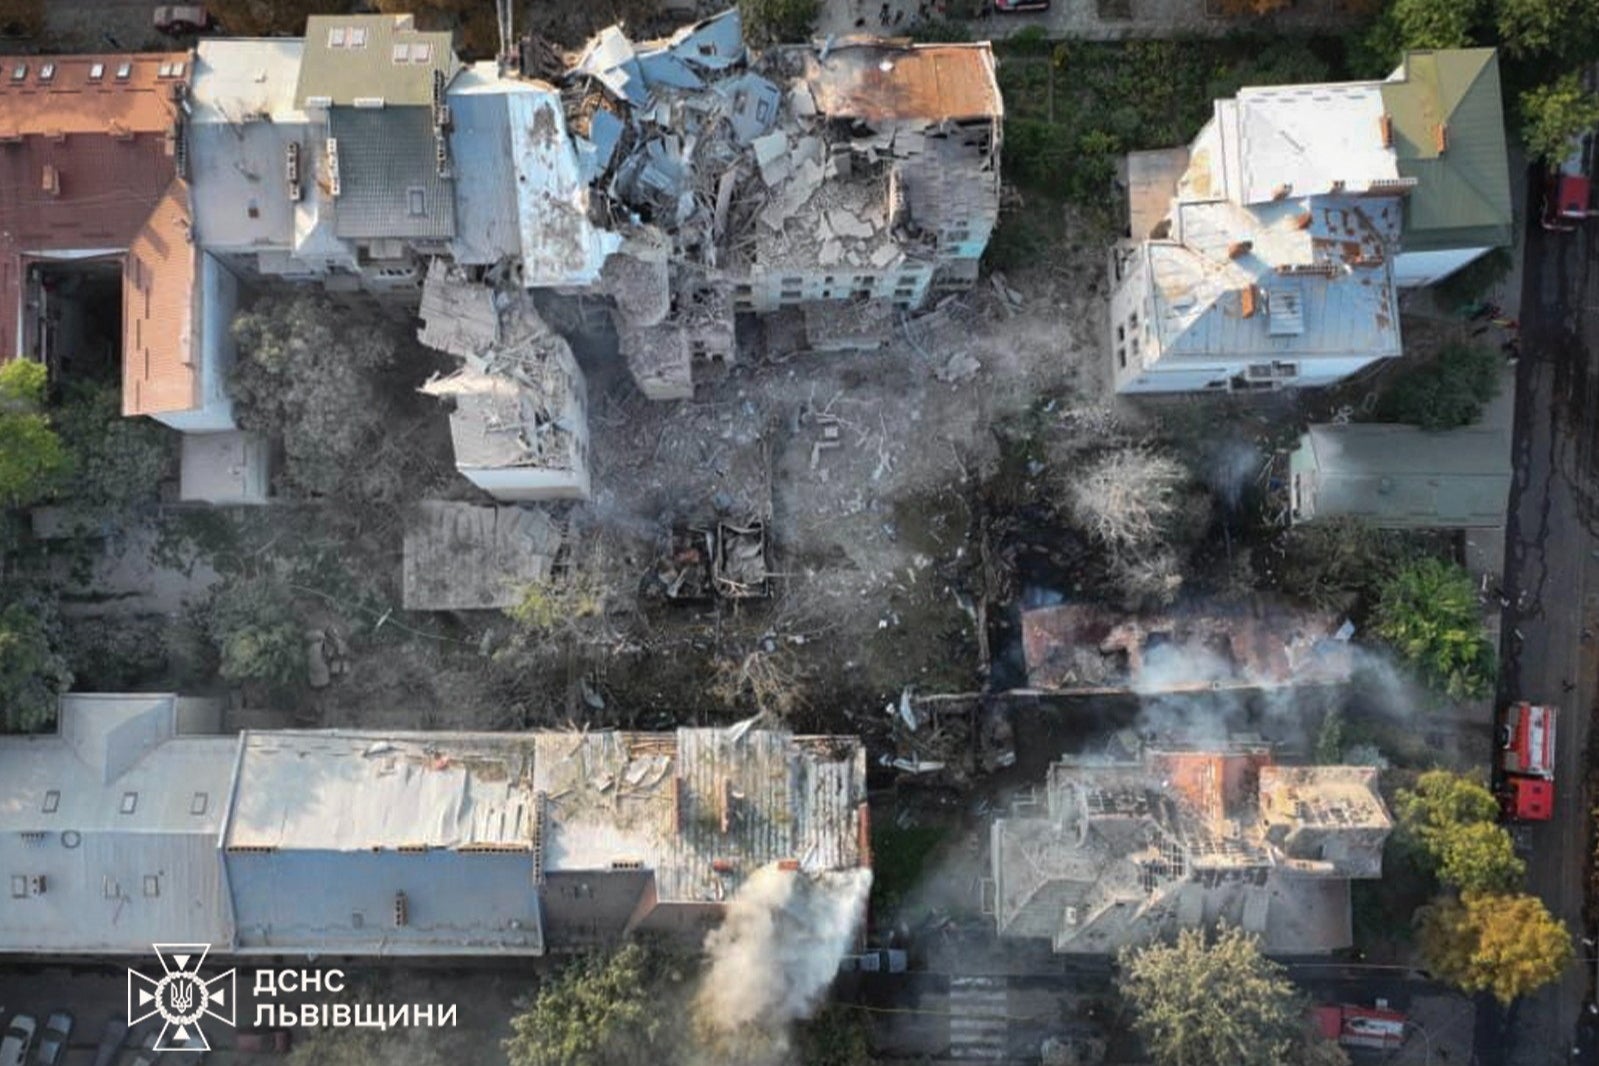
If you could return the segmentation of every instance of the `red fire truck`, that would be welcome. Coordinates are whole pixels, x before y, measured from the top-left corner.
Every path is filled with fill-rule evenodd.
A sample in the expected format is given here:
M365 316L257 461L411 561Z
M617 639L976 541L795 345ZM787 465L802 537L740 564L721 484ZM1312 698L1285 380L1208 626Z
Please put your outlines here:
M1599 213L1591 209L1591 183L1587 173L1586 161L1590 142L1588 137L1580 136L1574 139L1566 159L1548 172L1542 216L1542 225L1549 230L1567 232L1577 229L1581 222Z
M1556 707L1522 701L1508 707L1500 733L1501 748L1498 769L1498 793L1504 815L1509 820L1529 822L1550 820L1553 816L1556 737Z

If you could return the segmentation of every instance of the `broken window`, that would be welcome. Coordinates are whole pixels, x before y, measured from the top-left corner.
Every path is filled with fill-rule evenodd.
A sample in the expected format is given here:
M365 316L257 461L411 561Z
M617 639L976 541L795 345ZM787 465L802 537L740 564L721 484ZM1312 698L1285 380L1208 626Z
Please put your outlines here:
M1125 339L1125 325L1118 324L1116 328L1117 341L1122 343Z
M1123 346L1117 349L1118 368L1125 369L1127 365L1127 349Z

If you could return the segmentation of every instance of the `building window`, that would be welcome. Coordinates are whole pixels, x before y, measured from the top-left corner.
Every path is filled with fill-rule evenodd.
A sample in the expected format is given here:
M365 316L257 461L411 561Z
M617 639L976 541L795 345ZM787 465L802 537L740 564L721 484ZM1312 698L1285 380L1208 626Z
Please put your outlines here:
M43 813L54 813L58 810L60 802L60 794L59 790L49 790L45 793L41 809Z
M104 71L104 64L96 62L91 64L88 75L89 79L93 81L98 81L103 77Z
M410 47L410 58L413 63L426 63L430 61L431 57L431 44L427 43L413 43Z
M346 27L333 27L329 32L328 45L329 48L343 48L346 43Z
M1130 331L1137 331L1139 326L1139 318L1138 313L1135 311L1129 316L1128 327Z
M351 27L348 32L348 45L352 48L364 48L367 42L367 30L363 27Z
M1125 325L1118 324L1116 328L1116 338L1119 343L1125 341Z
M197 816L205 814L208 806L208 793L204 792L195 792L191 800L190 813Z
M1120 369L1125 369L1127 365L1127 349L1123 346L1117 348L1117 353L1118 365Z
M120 805L120 812L125 815L131 814L135 812L138 798L137 792L131 791L123 793Z
M409 45L402 43L393 45L392 51L392 61L397 64L403 64L407 62L409 57Z
M54 63L46 63L41 66L38 77L41 82L47 82L52 80L56 69Z

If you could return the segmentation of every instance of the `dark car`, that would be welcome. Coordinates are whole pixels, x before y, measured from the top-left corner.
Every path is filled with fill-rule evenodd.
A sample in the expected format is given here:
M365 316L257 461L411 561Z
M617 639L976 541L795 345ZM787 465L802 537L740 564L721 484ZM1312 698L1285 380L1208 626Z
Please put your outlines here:
M33 1062L35 1066L58 1066L64 1055L74 1024L74 1016L67 1011L57 1011L50 1014L39 1036Z
M113 1017L105 1024L92 1066L111 1066L121 1048L128 1030L127 1024L119 1018Z

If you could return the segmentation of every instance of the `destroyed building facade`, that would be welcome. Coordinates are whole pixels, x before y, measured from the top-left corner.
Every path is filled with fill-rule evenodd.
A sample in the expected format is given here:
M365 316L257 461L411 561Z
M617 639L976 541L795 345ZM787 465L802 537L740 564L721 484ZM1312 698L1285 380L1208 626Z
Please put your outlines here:
M1189 147L1132 154L1127 160L1130 236L1111 249L1110 339L1115 387L1119 392L1246 391L1331 384L1379 360L1400 355L1399 289L1433 283L1512 238L1512 212L1497 56L1491 48L1410 53L1386 81L1245 88L1235 98L1215 101L1213 116Z
M1383 847L1393 823L1377 788L1377 769L1357 766L1278 766L1264 746L1231 746L1218 751L1146 750L1136 761L1066 759L1051 767L1044 795L992 823L991 850L994 914L1000 936L1049 939L1059 953L1110 954L1191 928L1211 928L1223 921L1260 937L1264 951L1279 954L1320 954L1348 947L1352 941L1349 881L1381 878Z
M1029 688L1039 691L1154 694L1346 683L1352 678L1356 662L1348 640L1352 632L1338 617L1264 600L1251 608L1211 612L1197 607L1168 613L1127 617L1091 604L1061 604L1022 611L1022 640Z
M853 737L806 737L748 727L661 732L392 733L364 731L254 731L218 736L219 705L167 695L74 695L63 697L56 734L0 736L0 842L12 889L0 898L0 953L41 956L145 954L153 941L200 942L231 955L536 955L608 942L633 931L700 937L754 870L773 863L808 875L869 865L864 748Z

